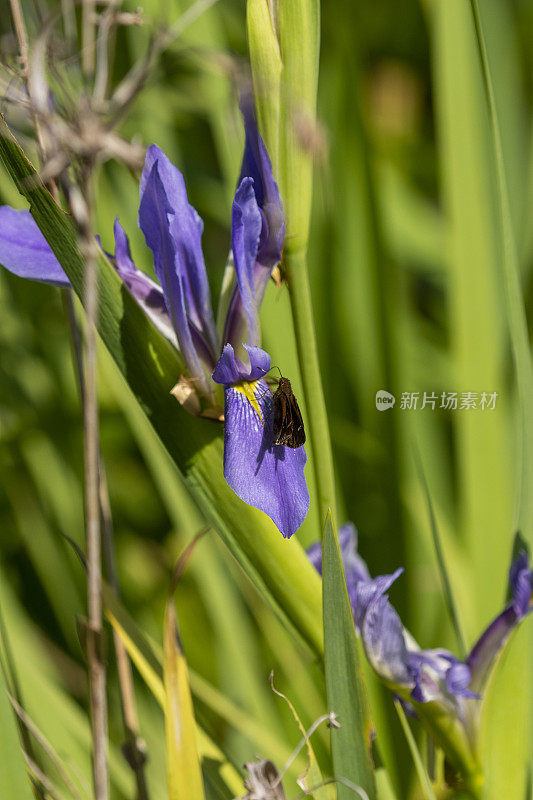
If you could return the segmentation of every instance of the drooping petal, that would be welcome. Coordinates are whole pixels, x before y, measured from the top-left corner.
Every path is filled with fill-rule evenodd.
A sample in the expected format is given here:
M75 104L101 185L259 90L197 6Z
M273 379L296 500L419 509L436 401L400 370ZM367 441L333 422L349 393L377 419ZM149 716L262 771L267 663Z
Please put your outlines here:
M377 593L369 603L364 614L360 618L359 626L361 634L361 638L368 659L378 674L395 687L405 687L410 689L413 683L401 620L386 596Z
M154 268L162 288L169 316L177 336L179 346L192 378L197 381L200 388L207 394L211 393L207 376L204 372L197 347L197 341L193 339L192 327L189 322L185 298L185 283L181 270L176 267L179 258L175 240L171 233L170 226L173 210L168 201L164 187L159 175L158 161L153 164L149 175L143 184L139 212L139 225L144 234L148 247L152 250L154 257Z
M412 698L418 702L424 703L436 700L456 708L461 698L469 698L476 699L480 696L470 689L472 679L469 667L457 659L448 651L441 649L422 650L411 648L409 652L409 665L415 680L415 686L411 693Z
M212 374L212 378L217 384L229 385L238 383L242 379L240 376L239 361L235 356L233 348L231 344L226 344L223 349L222 353Z
M137 271L131 255L131 253L128 236L121 225L117 217L115 217L114 226L115 252L114 256L119 273L125 275L130 274L134 275ZM152 281L154 285L158 286ZM157 288L161 291L160 287Z
M354 614L357 625L361 627L365 615L372 604L381 598L390 587L403 572L403 568L398 568L393 574L380 576L373 579L360 581L357 586Z
M229 385L244 381L255 381L263 377L270 369L270 355L260 348L254 346L244 345L250 361L250 367L246 366L235 354L231 344L226 344L213 372L212 377L215 382L224 385Z
M166 224L174 241L176 258L175 267L181 281L184 305L189 319L204 341L215 359L218 355L219 345L215 327L210 294L201 241L203 230L203 222L194 208L189 203L183 175L156 145L151 145L147 151L140 187L141 205L153 170L156 165L160 183L160 192L164 197L165 206L168 210Z
M255 381L264 376L270 369L271 360L269 354L257 346L244 345L244 348L247 352L250 362L249 375L248 380Z
M242 500L266 513L274 522L284 537L289 538L303 523L309 508L309 497L304 472L306 456L304 447L293 449L273 444L273 429L272 396L268 386L262 377L270 367L270 356L258 347L246 346L250 364L248 368L236 357L231 345L227 343L213 374L213 380L225 385L224 428L224 475L228 484Z
M16 210L8 206L0 206L0 264L19 277L27 278L63 287L70 286L70 282L32 216L29 210Z
M273 174L271 162L265 145L258 129L253 109L253 98L249 96L243 98L241 105L245 129L245 145L241 169L240 182L246 177L252 178L254 182L254 190L258 205L264 215L264 222L257 259L260 264L271 267L280 261L285 231L285 219L279 190Z
M231 236L236 278L239 292L239 300L242 305L248 328L248 341L253 345L257 345L260 340L258 307L256 302L255 289L255 268L258 246L262 225L261 215L256 199L252 178L244 178L236 192L232 208Z
M460 661L454 661L445 673L446 688L450 694L457 697L460 696L468 698L474 698L479 699L479 695L471 690L472 675L468 666Z
M368 659L378 674L385 680L397 687L405 687L409 689L413 686L413 679L401 620L389 601L385 593L403 570L398 569L393 575L380 576L375 579L358 581L355 592L354 618Z
M271 163L264 143L259 133L253 111L253 100L249 97L245 97L241 105L245 127L245 146L240 178L237 193L242 186L245 179L253 180L253 189L261 220L261 226L253 273L253 296L256 312L260 307L273 268L281 259L285 228L285 219L279 190L273 175ZM245 336L248 318L250 314L237 284L229 304L224 333L224 342L231 342L237 347ZM249 342L256 345L260 343L258 330L248 324Z
M482 692L490 676L499 656L519 622L533 610L532 599L533 573L529 565L529 561L526 551L521 551L517 558L512 563L509 572L509 582L513 595L512 601L491 623L482 634L474 646L467 659L467 663L472 673L472 681L471 688L477 692Z
M169 339L175 347L179 347L175 332L170 319L161 287L142 271L136 268L131 256L128 237L116 217L114 225L115 247L114 263L117 271L124 283L148 316L165 337Z
M309 508L309 496L303 471L307 460L304 447L293 449L273 444L272 419L272 396L266 382L260 378L254 385L254 396L261 410L261 419L243 391L237 385L225 388L225 399L224 476L229 485L241 499L265 512L274 522L284 537L288 538L302 525Z

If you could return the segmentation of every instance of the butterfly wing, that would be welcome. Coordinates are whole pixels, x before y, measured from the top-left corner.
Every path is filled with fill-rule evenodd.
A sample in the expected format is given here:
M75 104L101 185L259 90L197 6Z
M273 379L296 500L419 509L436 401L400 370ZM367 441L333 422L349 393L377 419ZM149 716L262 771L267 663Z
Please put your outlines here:
M287 405L287 399L285 394L282 390L282 386L278 386L273 396L272 402L273 408L273 439L276 444L282 444L279 440L286 424Z
M273 435L275 444L289 447L295 449L301 446L305 443L306 439L302 416L296 399L292 390L290 382L286 379L282 379L273 397L273 411L274 415L273 426Z
M294 449L300 447L305 443L306 439L305 431L302 416L295 396L292 394L289 405L290 413L290 435L287 439L286 445Z

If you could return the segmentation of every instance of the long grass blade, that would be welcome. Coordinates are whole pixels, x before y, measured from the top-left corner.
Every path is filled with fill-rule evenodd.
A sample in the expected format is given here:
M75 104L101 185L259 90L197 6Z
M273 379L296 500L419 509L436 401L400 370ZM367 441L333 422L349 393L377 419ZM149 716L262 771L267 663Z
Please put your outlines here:
M8 691L3 671L0 669L0 748L2 754L0 760L0 797L12 800L33 800L33 794L28 777L15 716L9 700Z
M496 198L500 229L501 266L509 331L518 393L519 419L518 443L519 461L515 499L515 530L519 529L530 545L533 541L533 496L531 489L533 482L533 369L528 328L522 291L516 241L514 231L502 137L488 50L478 0L469 0L475 31L476 46L479 58L488 112L496 177ZM530 760L531 725L527 722L526 711L531 711L532 696L530 688L525 683L518 694L514 689L513 675L525 667L517 663L519 653L531 663L531 631L527 630L519 639L522 649L517 651L514 659L500 668L512 680L499 680L500 688L495 694L497 702L490 717L486 716L488 745L487 754L488 777L487 782L488 797L498 797L505 791L518 796L524 792ZM497 746L499 752L505 752L510 735L521 743L510 754L510 760L505 759L505 768L498 767L498 761L489 755L491 747ZM494 722L499 710L504 708L510 711L503 724L498 725ZM518 735L517 724L524 733Z
M163 663L165 702L164 706L167 754L167 773L169 800L205 800L200 763L200 759L196 743L195 722L187 668L177 624L174 601L170 596L166 607L164 629L164 658Z
M332 731L331 739L332 743L333 764L336 778L344 778L363 788L372 800L377 796L370 752L372 727L359 658L355 630L349 602L336 532L329 513L324 530L322 563L325 657L325 669L328 709L338 715L340 728ZM337 792L338 800L351 800L353 792L340 783Z
M446 602L451 621L454 628L459 650L459 656L463 661L466 657L467 653L458 613L449 578L441 542L439 530L431 496L420 456L417 453L417 463L420 479L422 483L426 500L432 537L433 541Z
M426 800L437 800L433 791L429 777L424 767L421 756L412 732L400 702L396 699L394 702L397 713L409 747L424 796Z
M496 194L501 228L502 265L508 321L518 391L521 422L521 449L520 468L516 504L516 528L521 530L531 543L533 535L533 495L530 490L533 480L533 371L527 323L521 287L516 243L513 228L501 133L487 48L480 15L478 0L470 0L490 121L498 190Z

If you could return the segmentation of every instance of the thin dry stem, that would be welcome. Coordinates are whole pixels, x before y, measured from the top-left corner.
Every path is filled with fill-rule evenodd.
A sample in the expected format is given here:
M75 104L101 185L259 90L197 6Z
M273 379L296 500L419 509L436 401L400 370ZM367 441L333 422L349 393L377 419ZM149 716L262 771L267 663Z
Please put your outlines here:
M19 0L10 0L12 15L19 48L20 57L22 69L22 77L29 96L30 94L30 71L31 67L30 63L28 42L26 28L21 6ZM30 100L29 108L35 132L37 143L41 158L44 156L44 142L37 112Z
M117 4L115 0L109 6L100 18L96 43L97 53L96 70L93 88L93 101L98 107L105 99L109 76L109 41L116 11Z
M105 11L100 15L98 23L98 31L96 43L96 69L93 87L92 98L94 105L98 108L104 105L110 76L110 70L115 38L115 32L117 25L142 25L142 13L138 11L133 13L119 11L121 0L108 0L109 4Z
M146 744L140 735L131 663L125 647L117 633L113 630L113 638L116 657L122 714L126 737L126 741L123 749L125 758L134 772L137 786L137 800L149 800L144 767L147 760ZM100 453L99 466L99 497L102 541L107 574L110 586L116 597L119 598L119 586L114 547L114 536L111 509L104 465ZM65 290L64 295L64 304L71 331L72 355L82 406L85 402L85 383L81 335L75 313L71 290Z
M93 783L95 800L108 800L107 724L106 670L104 660L101 555L100 507L99 502L99 437L96 369L96 326L98 307L97 266L97 247L91 224L92 192L92 163L84 164L82 179L83 193L77 185L71 185L69 195L69 205L79 231L81 251L84 257L85 271L84 303L87 322L85 333L85 376L83 413L84 425L85 513L87 561L87 601L88 607L87 650L93 742Z
M24 77L26 80L28 71L29 57L29 53L27 35L22 11L19 0L10 0L13 21L19 47L21 63Z
M86 78L91 78L94 72L95 50L95 27L96 5L95 0L82 0L82 48L81 52L82 62L82 71Z
M139 726L136 705L131 664L126 648L118 633L114 630L113 635L121 697L121 703L123 722L126 734L126 741L122 748L124 756L134 773L137 787L137 800L149 800L149 796L145 773L145 766L147 759L147 751L145 743L139 736Z

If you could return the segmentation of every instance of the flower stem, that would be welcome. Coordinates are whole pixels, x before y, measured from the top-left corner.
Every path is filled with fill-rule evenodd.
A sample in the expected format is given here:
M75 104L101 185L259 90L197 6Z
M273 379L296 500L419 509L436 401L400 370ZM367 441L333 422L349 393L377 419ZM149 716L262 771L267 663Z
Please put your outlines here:
M302 249L292 251L289 249L284 258L284 272L288 282L293 320L308 420L307 430L311 446L321 521L324 522L329 508L334 512L335 502L335 491L333 462L327 415L319 365L310 288L308 279L306 251Z

